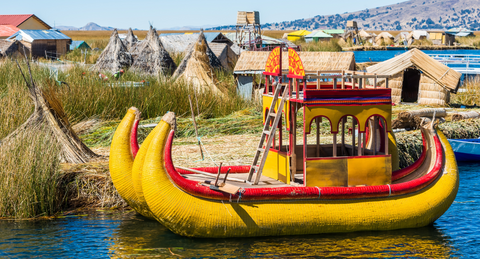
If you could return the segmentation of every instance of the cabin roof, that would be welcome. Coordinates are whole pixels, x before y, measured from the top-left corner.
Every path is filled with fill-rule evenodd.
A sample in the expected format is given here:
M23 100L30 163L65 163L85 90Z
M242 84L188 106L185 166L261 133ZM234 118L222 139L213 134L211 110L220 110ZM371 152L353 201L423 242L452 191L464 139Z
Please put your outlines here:
M298 52L306 71L338 70L355 70L355 60L353 52ZM234 73L244 73L250 71L252 72L257 71L264 71L268 57L271 52L265 51L244 51L240 56L234 69ZM287 71L288 68L288 52L282 52L282 68Z
M44 25L51 30L51 26L50 26L42 20L35 15L33 14L22 14L20 15L0 15L0 25L12 25L16 27L20 26L23 23L27 20L32 17Z
M64 34L57 30L51 29L49 30L20 30L8 38L9 39L24 40L22 41L32 42L36 40L68 40L72 39L70 38Z

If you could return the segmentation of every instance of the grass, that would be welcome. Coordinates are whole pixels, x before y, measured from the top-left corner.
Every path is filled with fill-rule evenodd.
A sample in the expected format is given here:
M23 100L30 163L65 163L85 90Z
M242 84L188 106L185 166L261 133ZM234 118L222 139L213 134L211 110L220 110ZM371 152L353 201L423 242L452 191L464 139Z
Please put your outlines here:
M459 92L456 94L451 94L451 103L455 103L458 104L471 106L475 105L479 106L480 104L480 76L477 76L473 77L467 77L467 78L464 82L462 89L466 90L463 92Z
M22 135L11 142L0 147L0 183L0 217L27 218L31 218L41 216L49 216L55 214L60 209L63 200L61 195L58 191L59 179L59 146L52 139L51 133L45 132L41 129L37 129L29 131L23 132Z
M302 51L320 51L337 52L342 51L342 47L338 44L338 40L334 39L332 39L328 41L322 41L314 42L316 41L308 42L304 42L300 44Z
M480 47L480 35L476 35L472 37L457 37L456 36L455 41L461 45L474 46L478 48Z

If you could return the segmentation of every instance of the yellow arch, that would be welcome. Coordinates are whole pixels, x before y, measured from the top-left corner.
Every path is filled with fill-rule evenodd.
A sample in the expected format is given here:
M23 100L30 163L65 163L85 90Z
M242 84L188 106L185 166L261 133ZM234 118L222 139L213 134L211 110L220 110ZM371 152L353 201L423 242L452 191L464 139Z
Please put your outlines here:
M435 184L417 193L393 198L386 198L347 200L272 201L254 202L225 202L201 199L184 192L173 184L165 170L163 157L166 139L171 127L166 121L160 121L162 126L154 137L147 152L144 167L142 183L145 198L150 209L157 220L174 232L183 236L216 238L229 237L295 235L376 230L388 230L426 226L433 222L447 210L455 198L458 188L458 172L453 152L445 137L439 132L440 139L445 148L446 162L444 173Z

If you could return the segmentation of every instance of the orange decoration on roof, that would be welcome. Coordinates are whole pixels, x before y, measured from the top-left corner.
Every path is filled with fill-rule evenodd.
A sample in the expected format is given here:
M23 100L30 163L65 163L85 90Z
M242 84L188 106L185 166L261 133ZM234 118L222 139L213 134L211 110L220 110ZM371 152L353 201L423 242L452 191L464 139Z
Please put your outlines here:
M280 76L281 74L281 54L280 47L275 47L271 52L268 58L266 65L264 74L267 75Z
M289 76L292 76L298 78L302 78L305 76L305 72L303 64L298 54L294 49L290 48L288 49L289 69Z

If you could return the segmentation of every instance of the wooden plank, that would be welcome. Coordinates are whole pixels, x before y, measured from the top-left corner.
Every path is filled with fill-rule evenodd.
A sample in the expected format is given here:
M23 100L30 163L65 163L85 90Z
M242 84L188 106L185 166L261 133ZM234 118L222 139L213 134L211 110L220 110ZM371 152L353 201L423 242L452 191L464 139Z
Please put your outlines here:
M209 185L211 190L219 191L227 193L234 195L237 194L240 189L240 187L232 184L226 183L222 186Z
M217 175L209 173L193 169L179 166L175 166L175 168L176 168L187 171L203 175L211 177L215 177ZM234 178L231 177L227 180L231 181L246 182L246 180Z

